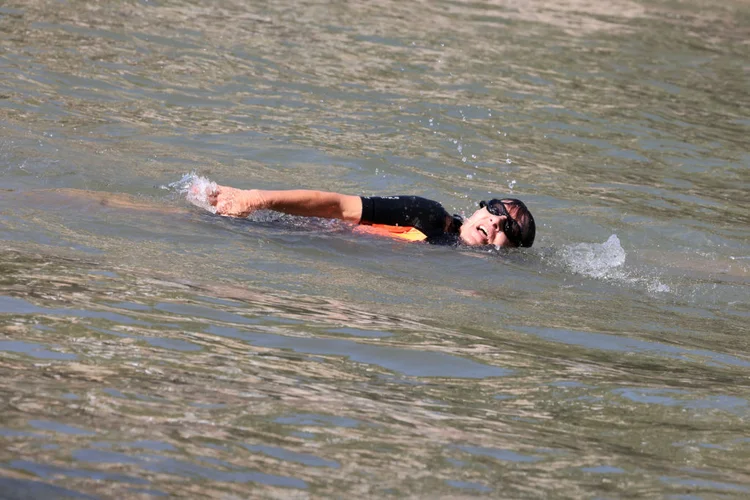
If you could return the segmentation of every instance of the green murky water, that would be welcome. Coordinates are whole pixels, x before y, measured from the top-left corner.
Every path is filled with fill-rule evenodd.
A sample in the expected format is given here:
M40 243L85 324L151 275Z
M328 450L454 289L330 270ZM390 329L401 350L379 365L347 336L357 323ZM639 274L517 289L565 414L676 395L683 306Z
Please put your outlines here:
M338 2L32 1L0 4L0 377L0 498L399 497L725 498L750 496L749 188L750 80L750 8L744 3L660 2ZM526 200L539 225L534 249L499 253L393 242L355 233L343 224L259 214L247 220L224 220L191 206L170 186L191 171L234 187L325 189L363 195L416 194L439 200L452 213L468 213L490 193Z

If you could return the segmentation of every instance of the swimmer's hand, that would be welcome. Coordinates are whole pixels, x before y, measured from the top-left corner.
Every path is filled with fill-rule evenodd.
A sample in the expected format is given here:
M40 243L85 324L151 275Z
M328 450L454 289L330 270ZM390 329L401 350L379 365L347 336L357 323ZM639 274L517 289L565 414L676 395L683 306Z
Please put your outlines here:
M216 190L208 194L208 200L210 204L216 208L216 213L223 216L242 217L246 217L255 211L264 208L264 200L259 190L245 190L224 186L217 185Z

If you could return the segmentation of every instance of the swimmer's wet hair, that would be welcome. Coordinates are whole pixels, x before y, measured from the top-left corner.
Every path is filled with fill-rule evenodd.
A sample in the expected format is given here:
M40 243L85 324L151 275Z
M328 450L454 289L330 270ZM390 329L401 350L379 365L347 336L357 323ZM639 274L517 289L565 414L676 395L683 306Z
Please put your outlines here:
M536 230L535 223L533 216L524 203L517 199L503 199L502 201L508 209L508 210L521 227L521 236L520 247L530 247L533 245Z

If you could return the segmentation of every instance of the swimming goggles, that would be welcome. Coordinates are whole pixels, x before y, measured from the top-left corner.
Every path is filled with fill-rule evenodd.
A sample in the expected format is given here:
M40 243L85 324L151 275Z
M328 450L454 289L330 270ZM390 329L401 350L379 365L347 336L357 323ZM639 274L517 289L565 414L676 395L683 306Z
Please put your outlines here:
M486 201L480 201L479 206L481 208L486 207L488 212L491 214L499 217L504 216L505 218L503 225L502 230L512 245L518 248L521 244L522 234L520 224L511 217L502 201L497 199L493 199L488 202Z

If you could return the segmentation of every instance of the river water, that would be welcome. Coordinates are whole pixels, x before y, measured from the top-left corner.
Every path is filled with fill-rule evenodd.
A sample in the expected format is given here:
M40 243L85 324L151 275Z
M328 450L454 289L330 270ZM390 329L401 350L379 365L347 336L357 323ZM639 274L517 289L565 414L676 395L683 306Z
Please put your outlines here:
M308 497L719 498L750 496L750 196L750 6L744 1L538 1L324 2L323 1L7 1L0 5L0 455L0 498L304 498ZM498 251L409 244L358 234L345 224L258 213L243 221L217 217L186 202L179 189L196 176L237 187L279 189L304 187L364 195L415 194L438 200L452 213L467 214L491 195L522 198L539 224L533 249Z

